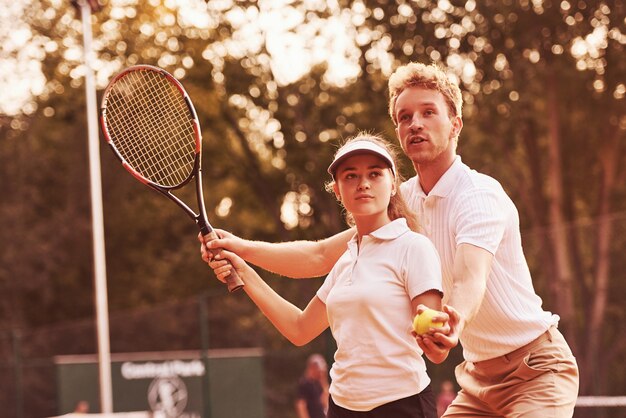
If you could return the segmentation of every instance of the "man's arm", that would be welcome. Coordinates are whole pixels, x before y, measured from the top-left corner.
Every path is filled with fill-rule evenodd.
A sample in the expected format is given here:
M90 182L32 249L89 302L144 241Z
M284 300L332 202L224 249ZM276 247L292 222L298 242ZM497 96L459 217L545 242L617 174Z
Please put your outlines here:
M458 344L459 337L466 325L472 321L481 305L484 297L487 281L491 267L493 256L490 252L482 248L469 244L460 244L457 249L453 267L453 287L449 299L443 309L449 316L450 333L446 336L437 333L436 341L451 348Z
M273 243L245 240L222 230L215 230L221 238L207 243L209 249L223 248L235 253L245 260L266 270L285 276L295 278L306 278L317 277L327 274L332 268L341 255L345 252L347 243L354 234L354 229L349 229L333 236L319 241L296 241L280 243ZM203 258L207 261L207 254L202 248Z
M473 319L482 303L486 288L487 281L492 264L493 256L490 252L482 248L469 244L461 244L457 249L454 260L453 273L453 288L447 304L451 306L460 314L463 324L460 331Z

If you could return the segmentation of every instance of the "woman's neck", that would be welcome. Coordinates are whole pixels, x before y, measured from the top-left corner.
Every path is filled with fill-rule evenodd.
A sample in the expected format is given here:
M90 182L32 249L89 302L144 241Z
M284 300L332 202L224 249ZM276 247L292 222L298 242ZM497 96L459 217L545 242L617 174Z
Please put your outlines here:
M368 235L372 232L391 222L391 221L386 211L383 213L372 215L355 217L355 222L357 230L358 242L360 243L363 236Z

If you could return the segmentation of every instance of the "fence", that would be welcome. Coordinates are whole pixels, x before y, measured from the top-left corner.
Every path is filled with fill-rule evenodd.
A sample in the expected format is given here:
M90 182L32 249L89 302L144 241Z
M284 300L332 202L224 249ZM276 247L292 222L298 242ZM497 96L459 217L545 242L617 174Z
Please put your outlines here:
M37 418L57 416L60 412L57 374L54 357L68 355L88 355L96 352L96 338L95 321L90 319L65 323L39 329L0 333L0 406L3 418ZM294 347L287 342L272 337L269 333L277 333L269 323L257 313L243 297L239 299L240 307L231 312L236 319L225 319L223 313L209 314L210 349L263 347L263 356L265 413L267 417L280 418L292 418L296 382L303 370L307 356L315 351L326 355L335 349L328 344L330 340L326 335L322 335L305 348ZM111 314L111 353L151 352L201 349L200 327L202 322L199 306L208 299L194 298L151 308ZM211 309L225 310L219 306L215 306ZM99 412L95 407L90 412Z

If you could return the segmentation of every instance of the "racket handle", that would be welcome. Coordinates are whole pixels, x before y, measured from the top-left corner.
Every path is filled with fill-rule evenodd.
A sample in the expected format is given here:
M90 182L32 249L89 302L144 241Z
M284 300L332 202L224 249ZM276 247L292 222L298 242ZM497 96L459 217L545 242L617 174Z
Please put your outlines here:
M226 283L229 291L232 292L236 291L240 289L244 286L244 282L242 280L238 275L235 268L233 267L230 275L226 277ZM215 231L212 230L211 232L203 236L206 242L214 240L218 238L218 236ZM215 256L216 254L220 252L220 249L210 249L211 253ZM228 263L231 264L230 261L227 260Z

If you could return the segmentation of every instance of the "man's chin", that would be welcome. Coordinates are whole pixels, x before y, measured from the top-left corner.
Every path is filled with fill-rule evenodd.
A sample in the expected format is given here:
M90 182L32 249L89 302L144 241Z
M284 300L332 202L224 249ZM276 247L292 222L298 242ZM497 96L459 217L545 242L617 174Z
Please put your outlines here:
M433 161L433 157L429 153L421 151L414 151L416 152L411 152L407 153L407 157L412 161L414 165L422 165L430 163Z

